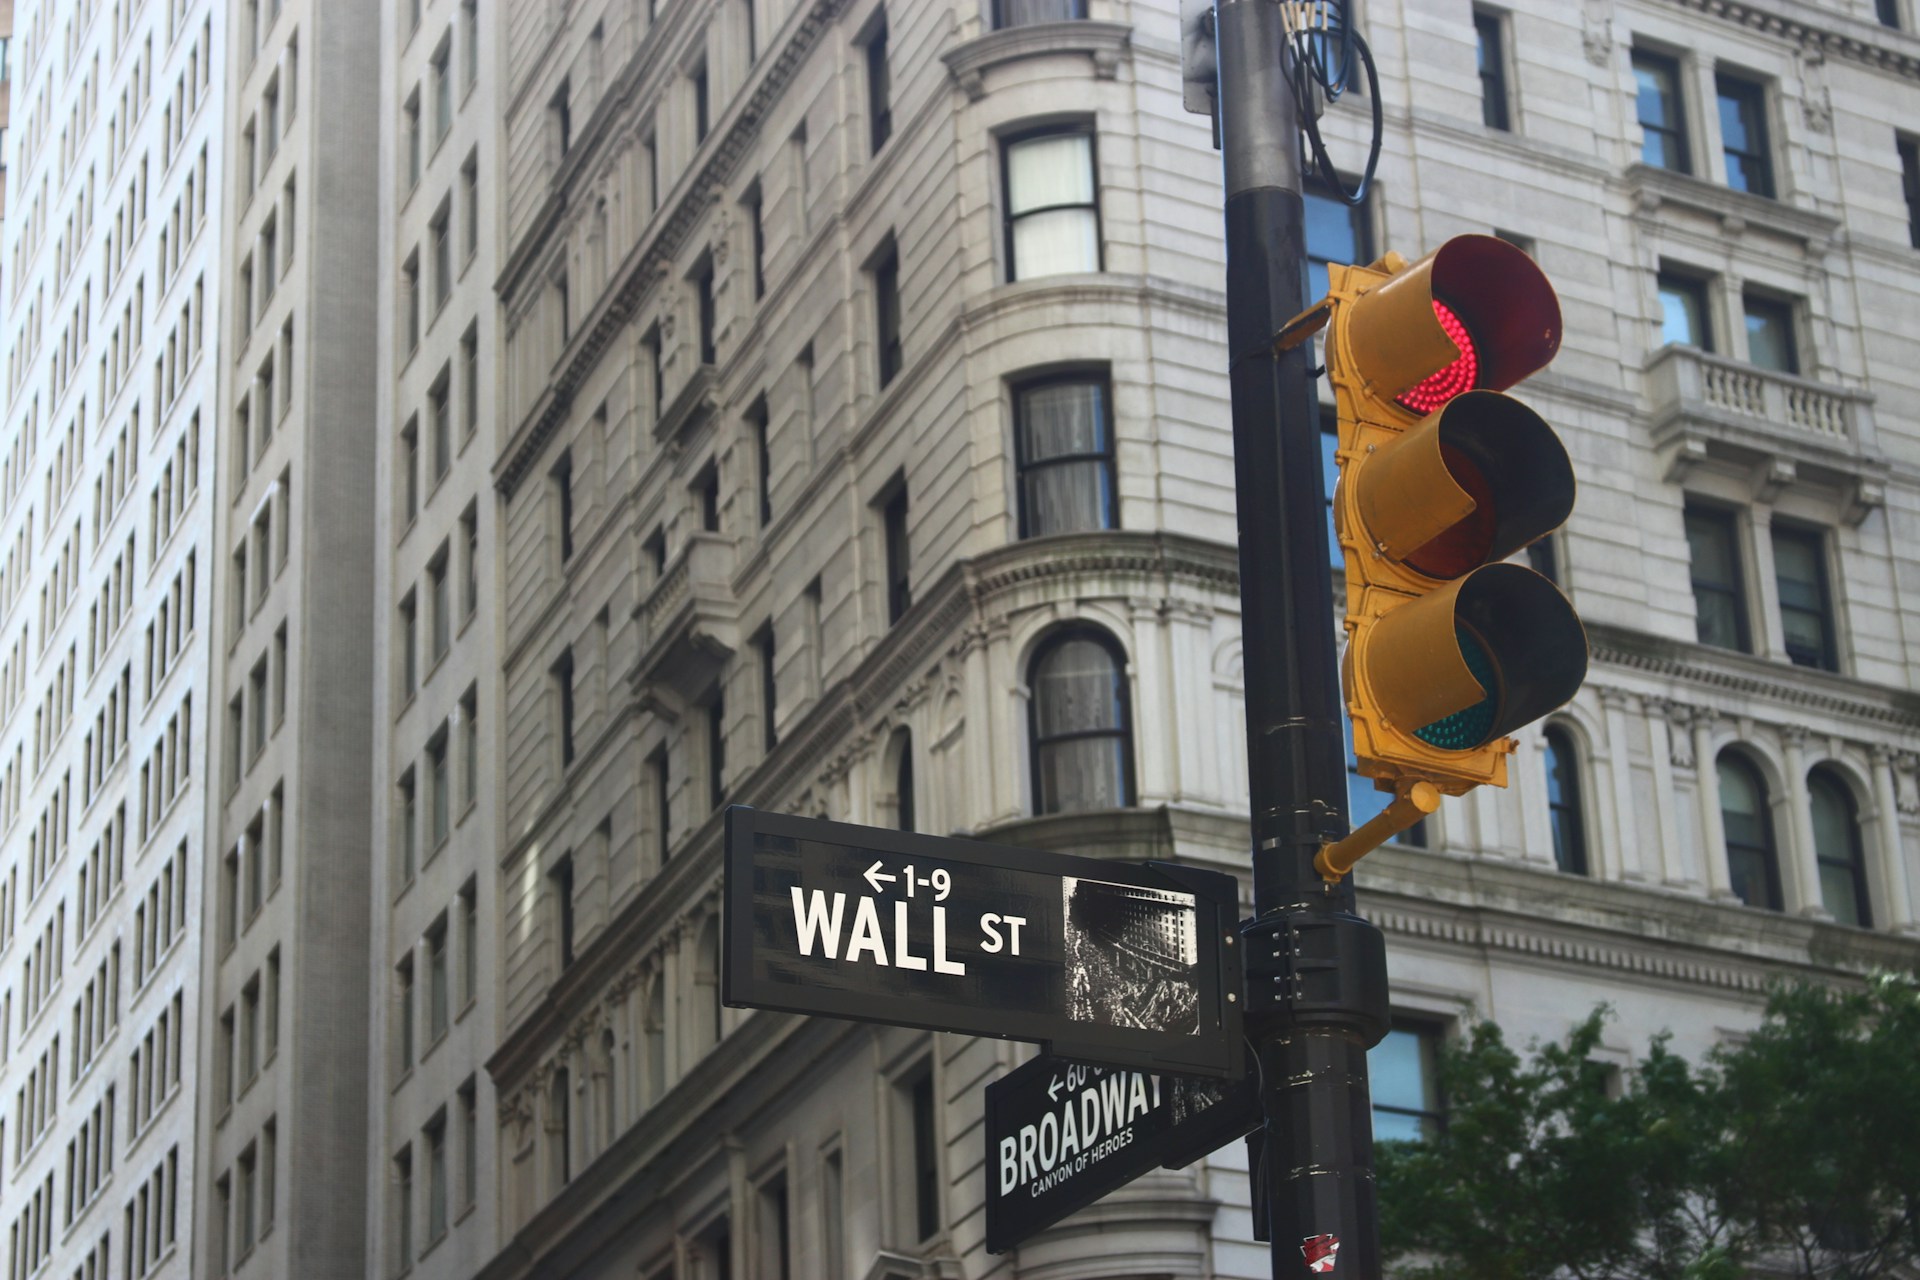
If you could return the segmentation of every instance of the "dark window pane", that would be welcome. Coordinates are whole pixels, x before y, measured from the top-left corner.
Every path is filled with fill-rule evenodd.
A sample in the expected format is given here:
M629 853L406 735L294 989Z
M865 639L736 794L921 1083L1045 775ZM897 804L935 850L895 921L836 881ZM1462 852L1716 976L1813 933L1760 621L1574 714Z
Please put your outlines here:
M1826 578L1824 540L1818 532L1775 525L1773 536L1776 584L1788 657L1796 664L1830 670L1837 667Z
M1884 25L1897 30L1900 26L1898 0L1876 0L1876 14L1879 21Z
M1901 138L1897 145L1902 171L1902 187L1909 218L1910 244L1920 249L1920 141L1910 138Z
M1691 559L1691 573L1700 643L1745 651L1747 647L1745 608L1732 513L1691 508L1686 514L1685 521Z
M1088 17L1086 0L995 0L995 27L1005 28L1044 22L1075 20L1083 20Z
M1022 535L1027 537L1116 527L1113 463L1105 381L1101 380L1050 382L1016 391L1017 464L1020 470Z
M1563 731L1551 728L1545 734L1546 766L1552 834L1556 863L1563 872L1582 875L1588 874L1588 869L1579 786L1578 764L1571 741Z
M1783 909L1769 807L1764 783L1752 766L1735 756L1723 755L1716 766L1730 886L1735 896L1748 905L1774 910Z
M1678 90L1679 74L1677 62L1670 58L1637 51L1632 60L1636 81L1636 112L1643 134L1642 162L1650 166L1683 172L1691 171L1684 117Z
M1474 18L1477 40L1478 71L1482 90L1483 123L1490 128L1503 131L1510 129L1501 18L1491 13L1475 13Z
M1364 210L1352 207L1323 191L1309 187L1304 194L1305 225L1309 265L1306 303L1326 295L1329 283L1326 265L1329 261L1344 264L1363 264L1372 259L1365 238Z
M1716 84L1728 183L1731 188L1770 198L1774 193L1765 116L1765 91L1763 86L1726 77L1717 77Z
M1871 925L1855 804L1844 783L1825 770L1816 770L1808 779L1813 831L1823 905L1837 921L1865 928Z
M1696 279L1662 273L1657 281L1662 323L1661 338L1663 345L1681 344L1694 346L1709 352L1713 350L1708 314L1705 282Z
M1793 307L1788 303L1748 295L1744 301L1745 324L1749 348L1749 361L1756 366L1778 372L1792 374L1798 374L1797 347L1794 332Z
M1036 812L1044 813L1118 807L1132 803L1130 781L1130 730L1124 672L1117 654L1106 643L1085 632L1070 632L1046 645L1035 658L1031 670L1031 727Z
M891 137L891 109L890 71L888 61L888 31L884 23L869 40L866 50L871 153L877 154Z
M1430 1030L1396 1027L1368 1053L1374 1141L1416 1141L1436 1135L1442 1119L1436 1068L1438 1034Z

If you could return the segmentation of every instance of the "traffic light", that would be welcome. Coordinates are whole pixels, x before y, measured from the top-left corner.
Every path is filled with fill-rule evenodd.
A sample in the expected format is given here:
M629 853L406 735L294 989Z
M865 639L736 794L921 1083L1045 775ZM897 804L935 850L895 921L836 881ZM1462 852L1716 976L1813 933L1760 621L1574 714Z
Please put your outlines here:
M1394 254L1368 266L1330 266L1330 295L1305 318L1330 325L1325 355L1337 402L1339 482L1332 502L1346 577L1348 645L1342 675L1359 771L1399 797L1386 814L1343 843L1344 865L1437 807L1438 797L1488 783L1505 786L1511 732L1568 702L1585 677L1586 633L1566 599L1548 578L1505 559L1560 526L1571 512L1575 482L1565 447L1538 414L1501 392L1545 366L1559 349L1561 322L1555 291L1526 253L1493 236L1457 236L1411 266Z

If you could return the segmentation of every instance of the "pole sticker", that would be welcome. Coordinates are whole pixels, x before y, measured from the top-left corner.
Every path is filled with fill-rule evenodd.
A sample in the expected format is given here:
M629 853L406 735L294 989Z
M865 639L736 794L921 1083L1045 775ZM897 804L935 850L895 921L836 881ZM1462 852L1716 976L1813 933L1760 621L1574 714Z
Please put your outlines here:
M1340 1242L1337 1236L1330 1234L1320 1234L1306 1238L1299 1247L1310 1272L1316 1274L1331 1274L1335 1269Z

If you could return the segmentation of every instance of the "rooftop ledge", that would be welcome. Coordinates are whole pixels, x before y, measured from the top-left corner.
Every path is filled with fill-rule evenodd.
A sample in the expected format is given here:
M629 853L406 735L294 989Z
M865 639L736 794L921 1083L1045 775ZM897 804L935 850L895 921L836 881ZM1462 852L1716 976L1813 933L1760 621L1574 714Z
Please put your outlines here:
M1088 20L1070 20L1029 24L994 31L959 44L942 55L952 78L975 102L985 95L984 75L988 69L1021 59L1079 53L1091 57L1096 78L1115 79L1120 61L1130 48L1133 30L1129 24Z

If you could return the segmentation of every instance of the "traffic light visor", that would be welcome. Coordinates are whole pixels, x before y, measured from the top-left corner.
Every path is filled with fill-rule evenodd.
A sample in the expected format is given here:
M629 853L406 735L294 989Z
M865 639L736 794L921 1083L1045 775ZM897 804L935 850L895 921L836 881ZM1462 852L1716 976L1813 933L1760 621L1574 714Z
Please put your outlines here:
M1432 411L1456 395L1473 389L1504 390L1543 368L1557 353L1561 336L1561 316L1555 291L1529 256L1515 246L1489 235L1455 236L1430 255L1357 295L1344 324L1346 355L1373 393L1416 415Z
M1551 582L1528 568L1503 563L1484 566L1443 588L1381 616L1359 657L1379 707L1393 724L1437 748L1460 751L1473 750L1553 711L1573 698L1585 676L1589 654L1584 630L1572 608Z
M1367 544L1423 575L1442 580L1456 578L1483 564L1506 558L1559 526L1571 514L1576 484L1565 448L1550 427L1525 404L1496 392L1476 391L1458 396L1382 448L1354 473L1357 505Z

